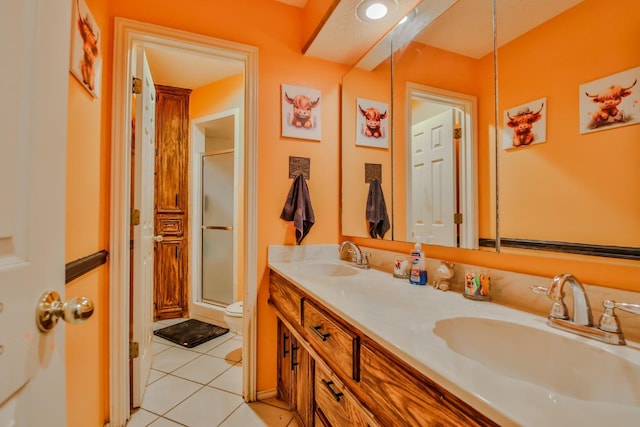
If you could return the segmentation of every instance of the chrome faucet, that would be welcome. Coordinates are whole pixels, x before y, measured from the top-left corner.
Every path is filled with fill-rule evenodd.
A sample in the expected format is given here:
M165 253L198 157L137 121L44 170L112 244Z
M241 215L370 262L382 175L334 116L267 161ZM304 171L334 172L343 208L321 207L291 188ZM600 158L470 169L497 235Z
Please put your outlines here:
M603 303L605 310L600 318L598 327L593 327L591 308L584 287L576 277L570 274L562 274L554 277L549 287L532 286L531 290L535 293L550 297L553 301L548 320L549 326L614 345L626 345L618 319L614 312L615 307L640 315L640 304L618 303L607 299ZM573 297L573 305L572 318L569 317L567 308L564 302L564 285L567 281L571 285Z
M351 262L356 266L363 269L370 269L369 258L369 252L363 252L356 243L347 240L341 243L338 250L341 255L345 247L350 247L349 251L352 255Z

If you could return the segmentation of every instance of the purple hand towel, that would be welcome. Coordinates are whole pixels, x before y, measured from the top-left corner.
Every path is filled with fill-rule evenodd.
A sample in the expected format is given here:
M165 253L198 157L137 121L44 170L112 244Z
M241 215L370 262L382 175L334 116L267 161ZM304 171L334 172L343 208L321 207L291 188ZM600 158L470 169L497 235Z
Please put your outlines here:
M314 224L315 218L307 184L303 174L298 174L294 180L291 187L280 217L282 219L286 221L293 221L296 231L296 242L299 245Z
M372 238L384 238L384 234L390 229L390 224L385 201L381 185L379 179L375 178L370 181L369 193L368 194L366 210L366 216L369 223L369 233Z

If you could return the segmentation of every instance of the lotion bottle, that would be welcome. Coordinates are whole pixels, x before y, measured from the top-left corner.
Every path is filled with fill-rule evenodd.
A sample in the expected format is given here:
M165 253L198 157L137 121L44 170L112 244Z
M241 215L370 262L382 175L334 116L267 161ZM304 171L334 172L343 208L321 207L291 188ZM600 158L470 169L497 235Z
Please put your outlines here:
M410 283L416 285L426 285L427 281L426 262L424 253L421 248L421 244L416 241L414 249L410 254L411 262L411 268L409 280Z

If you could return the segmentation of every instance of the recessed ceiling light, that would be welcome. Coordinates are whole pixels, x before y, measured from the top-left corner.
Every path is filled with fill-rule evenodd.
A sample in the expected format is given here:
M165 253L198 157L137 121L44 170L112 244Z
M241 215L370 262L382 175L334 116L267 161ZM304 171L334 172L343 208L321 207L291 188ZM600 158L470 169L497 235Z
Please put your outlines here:
M396 0L362 0L358 5L356 9L356 15L359 20L366 22L373 22L378 21L387 16L389 10L397 8Z

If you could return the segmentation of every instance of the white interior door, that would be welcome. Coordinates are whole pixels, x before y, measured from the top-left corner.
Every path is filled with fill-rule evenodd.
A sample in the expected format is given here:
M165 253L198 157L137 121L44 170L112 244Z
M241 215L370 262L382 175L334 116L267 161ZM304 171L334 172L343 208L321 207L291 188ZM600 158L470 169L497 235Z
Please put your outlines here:
M455 150L453 135L454 113L452 109L416 124L412 127L411 218L411 240L429 244L449 246L457 246L456 237L456 227L454 221L454 215L456 211L456 173Z
M0 212L0 426L66 426L64 327L59 325L48 333L40 332L35 321L35 305L45 290L54 290L64 297L65 267L65 187L69 41L71 3L67 0L3 0L0 4L0 59L0 94L0 130L0 198L2 205Z
M136 96L135 133L134 208L140 210L140 224L134 227L133 279L133 341L139 344L139 356L133 360L132 385L132 407L140 407L152 361L153 321L153 282L154 252L154 173L155 151L155 116L156 94L153 80L143 48L137 48L136 53L136 76L142 79L142 93Z

